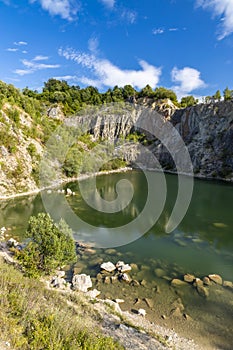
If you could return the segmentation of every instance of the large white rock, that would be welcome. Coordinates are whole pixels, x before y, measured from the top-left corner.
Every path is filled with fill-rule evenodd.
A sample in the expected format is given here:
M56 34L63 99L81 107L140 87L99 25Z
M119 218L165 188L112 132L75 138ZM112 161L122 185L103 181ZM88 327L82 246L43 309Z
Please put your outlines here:
M101 269L106 271L108 272L112 272L116 269L115 265L111 262L104 262L106 263L102 263L100 266Z
M90 276L85 274L76 274L78 275L74 275L72 279L72 286L74 290L78 290L86 293L89 290L87 289L92 287L92 282Z

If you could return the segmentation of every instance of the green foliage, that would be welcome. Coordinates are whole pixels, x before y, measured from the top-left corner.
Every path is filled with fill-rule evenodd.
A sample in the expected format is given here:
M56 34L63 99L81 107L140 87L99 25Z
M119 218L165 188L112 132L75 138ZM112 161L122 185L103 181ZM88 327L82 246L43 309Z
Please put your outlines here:
M187 97L183 97L181 100L181 107L184 108L192 106L197 104L198 103L198 99L196 99L192 96L185 96Z
M169 99L174 102L177 102L177 97L174 91L173 91L169 89L167 89L163 87L159 87L155 89L154 96L156 100L163 99Z
M29 226L27 232L27 236L31 238L31 240L25 248L18 253L18 259L28 275L37 276L43 274L50 274L56 267L75 261L76 257L75 250L75 244L72 237L72 232L64 221L62 219L57 226L48 214L41 213L36 217L31 217L29 221Z
M233 98L233 90L230 90L227 86L223 92L223 96L225 101L227 100L231 100L229 99Z
M215 94L213 95L213 99L219 101L221 100L221 94L220 90L217 90Z
M0 322L1 326L0 341L8 341L10 344L10 348L17 350L78 350L106 350L121 349L123 348L112 339L101 334L98 325L95 312L82 296L66 293L62 295L52 290L47 290L40 281L26 277L12 266L6 264L0 258L0 289L1 293L0 304Z
M30 143L27 148L27 150L32 158L37 156L37 152L36 147L33 143Z
M104 164L102 166L100 169L102 171L106 171L115 170L126 167L126 162L123 160L119 158L115 158Z
M10 108L8 109L7 109L6 113L11 120L18 126L20 121L20 114L18 109L14 108Z

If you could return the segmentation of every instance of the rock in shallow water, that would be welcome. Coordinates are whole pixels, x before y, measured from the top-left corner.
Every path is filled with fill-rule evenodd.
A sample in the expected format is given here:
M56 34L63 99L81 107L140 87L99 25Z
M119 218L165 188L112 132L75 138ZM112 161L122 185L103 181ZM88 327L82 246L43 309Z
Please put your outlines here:
M116 269L115 265L111 262L104 262L106 263L102 263L100 266L101 269L111 273L112 272Z
M209 279L217 284L222 285L222 277L219 275L215 274L212 274L208 275Z

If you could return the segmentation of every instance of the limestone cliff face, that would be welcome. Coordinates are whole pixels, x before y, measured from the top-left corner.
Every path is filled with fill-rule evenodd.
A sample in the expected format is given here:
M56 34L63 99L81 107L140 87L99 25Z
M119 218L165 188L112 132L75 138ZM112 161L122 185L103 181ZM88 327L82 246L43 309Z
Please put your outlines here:
M176 127L185 142L187 146L193 163L194 173L198 176L227 179L233 181L233 101L225 101L212 104L202 104L177 111L172 115L171 120L172 124Z
M201 104L183 109L178 109L173 105L168 103L157 106L147 100L141 101L145 108L148 108L146 114L143 108L136 109L132 111L125 111L121 113L101 115L78 117L77 116L75 125L84 125L86 122L85 128L92 134L95 139L99 138L113 140L126 135L138 129L137 125L144 126L146 130L142 130L150 141L149 152L142 152L140 147L131 144L127 144L124 149L124 156L127 161L140 163L145 167L151 168L158 167L152 159L151 152L155 155L162 167L166 170L177 172L173 159L165 146L167 143L172 148L176 147L177 140L171 134L163 135L165 145L155 138L154 134L159 134L159 130L162 130L163 123L171 123L180 134L188 149L191 159L195 176L210 178L216 178L233 181L233 101L224 101L213 104ZM154 115L150 115L150 110L156 110L162 117L162 121L155 118ZM179 147L175 151L179 156ZM151 134L147 131L151 130Z
M172 125L179 133L187 146L192 162L194 173L197 177L216 178L233 181L233 101L226 101L213 104L201 104L184 109L179 109L168 101L157 104L147 98L140 102L142 108L135 104L130 108L104 110L106 113L93 113L73 118L71 123L92 134L95 140L106 139L114 141L124 138L129 134L135 131L144 132L148 141L143 149L139 144L126 143L123 150L123 157L131 164L140 164L147 168L159 168L159 164L165 170L176 172L174 161L166 147L171 149L175 147L178 158L182 153L182 148L177 141L176 135L171 133L163 133L163 125ZM20 110L20 117L17 125L10 119L3 109L0 114L0 197L21 192L36 190L37 186L35 180L32 175L35 164L36 155L43 155L44 145L30 133L32 120L28 114ZM53 111L51 119L57 118L57 111ZM161 117L156 119L154 111L158 112ZM161 135L164 142L159 141ZM158 161L156 163L153 154Z

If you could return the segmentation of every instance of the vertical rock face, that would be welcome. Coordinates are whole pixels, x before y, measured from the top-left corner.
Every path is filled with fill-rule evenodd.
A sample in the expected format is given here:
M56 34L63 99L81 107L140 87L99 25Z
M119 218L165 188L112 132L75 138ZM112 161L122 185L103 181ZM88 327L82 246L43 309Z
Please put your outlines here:
M212 104L201 104L183 109L176 109L172 103L163 103L162 106L156 106L150 101L144 101L143 107L148 108L146 114L142 107L134 111L124 111L124 113L112 113L99 116L77 117L75 123L82 125L92 134L95 139L101 138L103 139L114 140L137 130L142 131L150 142L148 149L151 152L142 152L141 148L134 144L125 145L124 150L124 156L127 161L134 163L140 163L145 167L152 168L157 167L152 159L154 154L164 170L177 171L171 155L163 144L156 138L152 135L159 134L165 139L165 143L169 144L171 148L175 148L178 158L180 153L179 146L174 136L168 135L162 135L162 128L164 123L170 123L174 126L181 136L187 147L192 161L194 174L199 177L218 178L233 181L233 101L224 101ZM161 122L155 118L153 113L149 113L155 109L162 117ZM151 134L140 129L136 125L144 125L147 130L151 130Z
M176 111L171 118L172 124L176 127L186 144L188 148L192 161L195 174L200 176L233 180L233 101L225 101L212 104L203 104Z

